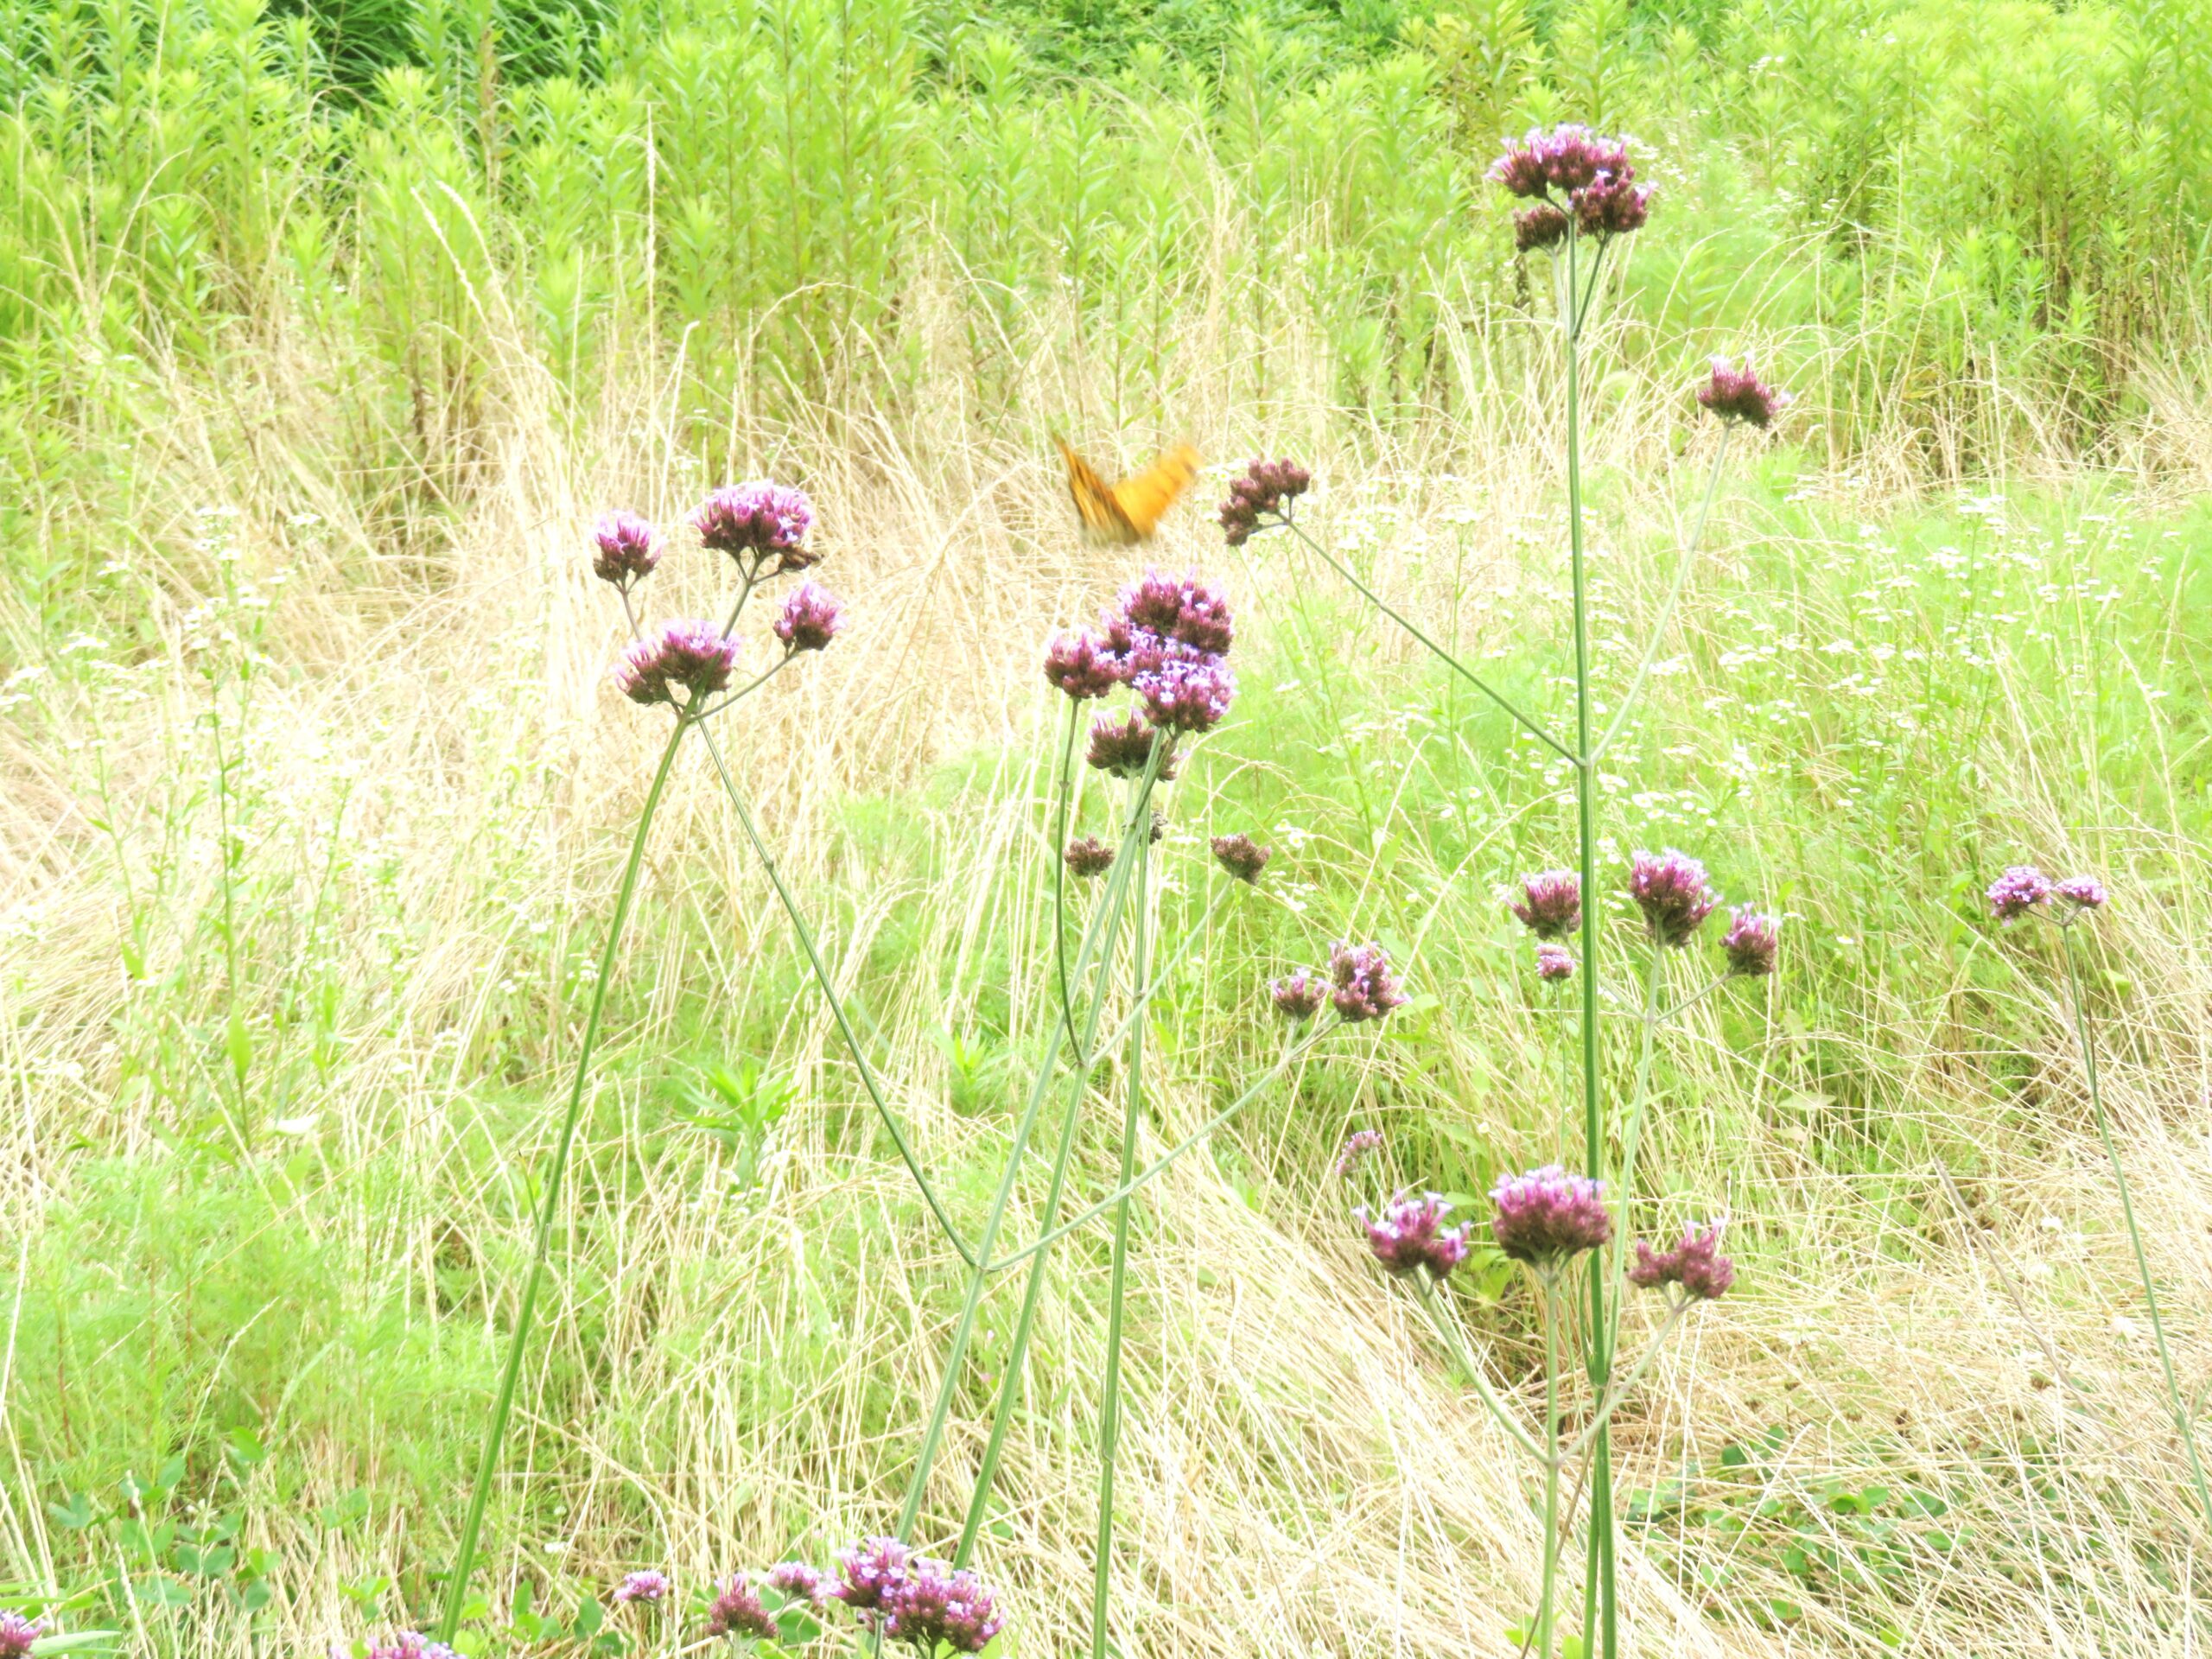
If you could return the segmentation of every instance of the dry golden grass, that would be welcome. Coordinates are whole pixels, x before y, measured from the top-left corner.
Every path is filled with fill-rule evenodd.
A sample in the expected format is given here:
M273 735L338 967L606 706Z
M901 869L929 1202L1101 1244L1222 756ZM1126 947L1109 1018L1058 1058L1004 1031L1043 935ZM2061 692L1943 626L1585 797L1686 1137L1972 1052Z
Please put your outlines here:
M620 702L602 669L622 638L619 612L575 550L602 507L674 519L701 491L672 436L663 384L611 377L601 407L572 422L520 352L502 366L470 482L449 513L371 500L341 477L327 402L310 365L271 356L262 384L213 389L175 381L134 441L143 535L117 551L162 646L141 660L21 684L0 724L0 1116L12 1332L37 1293L31 1263L88 1176L113 1159L264 1196L254 1236L294 1235L347 1262L342 1294L447 1344L480 1382L526 1245L523 1173L538 1160L574 1047L555 967L594 950L660 723ZM2041 1035L2025 1097L1992 1086L1963 957L1867 962L1865 1007L1878 1012L1817 1036L1909 1077L1880 1175L1839 1166L1810 1143L1783 1077L1790 1038L1738 1052L1702 1007L1671 1053L1676 1068L1658 1146L1671 1191L1728 1201L1745 1244L1743 1292L1693 1323L1624 1418L1623 1486L1707 1467L1722 1446L1780 1426L1767 1496L1812 1495L1809 1527L1834 1482L1940 1485L1965 1523L1881 1586L1808 1595L1769 1548L1627 1535L1630 1624L1643 1654L2182 1654L2205 1532L2192 1517L2056 985L2024 976L2009 1022ZM502 1604L520 1573L574 1589L650 1560L687 1581L887 1525L936 1377L957 1265L895 1165L843 1128L863 1104L811 988L792 996L787 931L695 753L683 763L656 839L573 1224L589 1238L590 1271L556 1273L510 1465L527 1481L529 1529L495 1531L488 1575ZM1046 419L1096 405L1073 372L1039 367L995 436L949 369L905 404L732 419L725 471L801 476L820 507L825 574L854 602L849 636L805 671L780 678L726 740L842 980L898 938L896 995L874 1001L891 1094L936 1170L988 1167L1001 1122L950 1104L949 1066L934 1036L1003 1007L1010 1050L1040 1030L1053 737L1034 672L1037 647L1128 573L1072 533L1042 442ZM1344 1229L1315 1150L1343 1127L1265 1106L1236 1132L1249 1204L1214 1161L1188 1160L1145 1203L1133 1268L1116 1641L1124 1654L1503 1655L1534 1596L1535 1483ZM1267 407L1241 398L1236 341L1200 309L1179 412L1211 455L1255 447L1311 457L1338 530L1395 507L1405 523L1463 515L1458 581L1387 537L1372 579L1472 647L1509 646L1544 601L1555 389L1501 334L1465 340L1475 413L1402 437L1329 405L1325 341L1281 342ZM2161 897L2118 908L2107 942L2131 982L2113 1004L2108 1082L2186 1382L2212 1374L2202 848L2178 819L2101 801L2085 818L2079 756L2056 748L2032 686L2000 706L1980 756L1993 792L2031 816L2022 838ZM245 1489L248 1535L282 1556L259 1645L226 1617L177 1622L148 1611L132 1652L309 1652L359 1629L340 1586L379 1571L420 1587L448 1545L480 1395L436 1402L398 1419L437 1438L398 1447L380 1420L406 1386L372 1370L255 1398L271 1462ZM1103 1257L1072 1250L1048 1301L982 1566L1005 1588L1020 1652L1058 1653L1084 1638ZM253 1028L269 1055L252 1150L208 1175L211 1154L186 1155L175 1136L195 1096L220 1127L226 980L207 735L189 611L219 584L219 541L272 594L238 786L246 811ZM802 1080L760 1184L740 1190L699 1139L649 1133L650 1057L697 1035L767 1033L761 1058ZM1443 999L1420 1063L1498 1145L1535 1157L1548 1081L1526 999L1494 976L1434 984ZM1613 482L1605 543L1665 546L1679 525L1668 388L1631 380L1602 403L1592 442ZM89 1571L47 1508L67 1450L25 1437L23 1390L50 1389L6 1357L0 1515L12 1577L64 1586ZM1179 515L1156 556L1223 571L1243 604L1241 654L1294 662L1310 579L1276 549L1226 560L1203 520ZM1156 1140L1198 1122L1240 1051L1239 987L1210 986L1161 1063ZM925 1524L957 1527L1005 1314L989 1317ZM336 987L329 1065L280 1065L270 1022L289 976ZM1324 865L1351 912L1401 875L1312 801ZM1709 563L1732 591L1772 550L1772 510L1723 505ZM1316 1062L1363 1101L1409 1086L1391 1037L1349 1040ZM1866 456L1822 486L1847 512L1879 517L1923 474ZM1185 786L1178 818L1195 830L1236 766L1277 767L1263 726ZM315 1506L354 1486L420 1491L435 1510L379 1508L365 1529L327 1531ZM895 801L902 855L888 869L855 864L849 803ZM664 613L709 604L716 572L680 552L650 601ZM1630 637L1663 590L1664 565L1620 567L1618 620ZM1385 763L1386 829L1410 830L1433 805L1412 769ZM163 1089L123 1087L124 1054L162 1035L184 1057ZM1504 1375L1526 1381L1522 1326L1478 1313ZM226 1387L219 1343L180 1355L207 1401ZM1849 916L1847 891L1795 899L1809 931ZM1486 895L1437 898L1422 925L1460 926ZM957 790L930 787L933 769L980 753L983 772ZM136 911L149 958L135 986L118 967ZM1362 672L1410 660L1402 642L1359 646ZM42 658L20 607L5 625L19 662ZM2158 442L2198 451L2177 400ZM1698 1573L1733 1558L1735 1578L1709 1599ZM1798 1606L1790 1623L1762 1629L1770 1597ZM1694 598L1683 632L1725 626ZM1695 710L1702 686L1674 685L1669 707Z

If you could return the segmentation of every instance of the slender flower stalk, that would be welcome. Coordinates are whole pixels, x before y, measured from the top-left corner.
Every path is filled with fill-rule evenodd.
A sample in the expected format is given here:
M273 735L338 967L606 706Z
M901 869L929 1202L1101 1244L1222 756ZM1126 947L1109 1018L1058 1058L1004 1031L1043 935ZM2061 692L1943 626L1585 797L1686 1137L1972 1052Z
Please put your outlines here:
M938 1394L912 1476L898 1530L902 1536L912 1530L938 1452L974 1330L988 1275L1007 1263L992 1258L1026 1151L1054 1078L1053 1055L1048 1052L1040 1062L982 1234L962 1308L944 1361ZM1135 804L1124 822L1120 850L1101 901L1093 912L1078 950L1072 976L1080 984L1096 960L1103 985L1104 963L1110 959L1136 847L1148 836L1148 804L1152 777L1141 779ZM1077 1103L1088 1081L1095 1043L1103 997L1095 993L1084 1032L1075 1046L1078 1057L1071 1084L1071 1098ZM995 1472L995 1452L1011 1414L1012 1395L1002 1389L1001 1411L994 1425L988 1459ZM1026 1357L1027 1327L1025 1322L1007 1362L1010 1390ZM980 1503L990 1483L978 1477L976 1520L980 1523ZM1056 1163L1056 1175L1064 1178L1065 1160ZM1052 1048L1057 1051L1059 1026L1056 1023ZM955 1564L964 1564L964 1547Z
M630 845L602 947L564 1112L544 1176L530 1266L525 1276L493 1408L480 1450L473 1491L463 1519L438 1634L448 1642L458 1630L486 1507L534 1319L565 1175L604 1010L655 815L689 724L688 708L671 732L654 774Z
M1108 1613L1111 1590L1115 1478L1121 1422L1121 1357L1123 1335L1131 1196L1126 1192L1115 1206L1107 1337L1101 1389L1096 1529L1090 1659L1107 1659L1109 1641ZM1117 1183L1126 1188L1133 1174L1138 1134L1144 1109L1144 1043L1146 1023L1141 1010L1128 1023L1128 1071ZM1138 848L1133 935L1133 977L1141 987L1145 982L1150 931L1148 880L1149 845Z

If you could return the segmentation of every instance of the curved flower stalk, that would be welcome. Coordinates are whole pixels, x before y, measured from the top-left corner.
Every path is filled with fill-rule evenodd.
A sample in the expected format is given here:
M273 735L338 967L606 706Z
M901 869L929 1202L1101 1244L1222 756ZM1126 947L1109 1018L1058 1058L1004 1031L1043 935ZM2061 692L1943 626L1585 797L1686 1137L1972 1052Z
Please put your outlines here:
M636 607L640 588L664 558L665 542L650 522L632 512L609 513L592 531L592 573L617 589L632 638L611 672L614 686L633 702L671 709L673 719L635 826L601 948L577 1056L553 1148L543 1171L532 1249L464 1517L437 1633L450 1642L460 1622L549 1256L552 1233L604 1014L652 824L685 738L696 732L705 741L726 784L729 781L708 724L799 658L828 647L845 625L842 601L810 580L791 591L769 631L777 645L769 664L747 680L739 676L745 649L735 630L749 598L775 575L810 569L820 555L806 543L814 513L804 493L780 484L761 482L726 486L711 493L690 520L702 550L728 556L736 572L735 593L724 621L677 620L645 626ZM976 1259L924 1174L901 1126L875 1084L833 987L786 888L769 866L874 1103L939 1224L964 1258ZM640 1573L626 1582L617 1599L649 1606L657 1574ZM748 814L741 819L765 862L766 857Z
M1778 938L1773 920L1745 906L1732 918L1724 944L1726 969L1675 1002L1666 998L1670 962L1681 959L1719 903L1697 861L1674 852L1637 855L1628 883L1647 941L1641 1044L1624 1122L1618 1177L1608 1176L1609 1087L1599 1039L1605 976L1599 906L1582 900L1597 887L1598 763L1628 726L1668 632L1698 550L1736 429L1769 429L1789 404L1747 364L1717 359L1696 399L1723 427L1698 506L1649 637L1603 732L1595 724L1581 449L1582 343L1611 254L1647 222L1655 202L1624 141L1567 124L1510 143L1489 176L1524 206L1514 220L1518 251L1552 258L1563 377L1569 573L1572 596L1573 708L1571 729L1562 731L1506 696L1388 602L1310 532L1294 509L1311 477L1290 462L1255 463L1233 486L1219 515L1230 545L1280 528L1572 770L1576 794L1577 849L1573 866L1527 877L1511 907L1535 938L1536 976L1579 1001L1579 1071L1569 1090L1580 1097L1584 1168L1624 1206L1630 1199L1656 1031L1729 979L1771 972ZM1625 1653L1618 1626L1608 1409L1598 1412L1592 1433L1590 1560L1584 1584L1586 1650L1611 1659ZM1582 1276L1582 1363L1594 1401L1609 1399L1618 1380L1614 1349L1629 1265L1622 1236L1574 1258ZM1555 1556L1547 1560L1541 1635L1548 1649ZM1549 1269L1548 1297L1565 1296L1563 1268ZM1556 1343L1561 1321L1548 1317L1548 1342Z
M2061 940L2069 1010L2100 1137L2113 1173L2114 1189L2130 1243L2170 1408L2187 1456L2191 1483L2202 1518L2212 1527L2212 1483L2209 1483L2196 1431L2194 1414L2183 1399L2160 1310L2156 1287L2133 1206L2131 1189L2102 1098L2096 1054L2077 958L2079 925L2107 908L2110 895L2102 881L2085 874L2053 881L2032 865L2006 868L1984 893L1993 918L2005 926L2029 918L2056 929Z

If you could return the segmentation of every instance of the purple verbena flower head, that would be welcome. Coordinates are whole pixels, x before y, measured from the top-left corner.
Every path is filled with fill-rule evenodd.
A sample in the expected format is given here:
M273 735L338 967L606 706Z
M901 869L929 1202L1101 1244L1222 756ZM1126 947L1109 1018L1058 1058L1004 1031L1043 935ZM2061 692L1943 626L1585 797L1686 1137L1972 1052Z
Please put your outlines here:
M1224 870L1234 878L1249 883L1255 883L1272 856L1271 849L1255 842L1247 835L1239 833L1212 837L1211 846L1214 857Z
M1700 1229L1694 1226L1685 1231L1672 1250L1656 1252L1643 1240L1635 1242L1636 1261L1625 1273L1630 1283L1648 1289L1669 1284L1680 1285L1690 1300L1715 1300L1726 1293L1735 1280L1735 1268L1732 1259L1718 1252L1721 1225L1716 1222Z
M1408 1001L1392 971L1387 953L1378 942L1355 946L1345 940L1332 944L1330 964L1334 987L1331 998L1340 1017L1349 1023L1380 1019Z
M1793 400L1791 393L1770 387L1758 378L1747 361L1739 366L1719 356L1712 359L1710 378L1696 394L1699 404L1726 423L1742 422L1764 430Z
M1985 896L1996 919L2007 924L2033 912L2050 899L2054 890L2051 882L2033 866L2010 867L1986 889Z
M1489 178L1523 199L1548 199L1555 195L1571 198L1608 175L1624 180L1633 176L1625 140L1595 135L1584 125L1568 124L1548 130L1531 130L1522 141L1510 143L1489 170Z
M818 1611L830 1597L832 1586L828 1576L810 1563L788 1560L772 1567L766 1576L768 1584L786 1596L797 1599L804 1599Z
M1550 202L1540 202L1512 215L1516 251L1522 253L1554 251L1565 242L1571 225L1567 213Z
M2108 891L2101 882L2090 875L2076 875L2055 882L2052 888L2053 896L2063 904L2063 912L2058 918L2062 925L2069 925L2084 913L2103 908L2110 899Z
M1443 1278L1465 1260L1468 1251L1465 1224L1446 1231L1442 1224L1451 1206L1439 1195L1431 1193L1414 1200L1401 1191L1384 1208L1380 1218L1370 1217L1363 1205L1354 1212L1366 1232L1371 1253L1386 1269L1395 1274L1408 1274L1424 1266L1436 1277Z
M1663 947L1679 948L1687 944L1719 903L1701 863L1672 849L1658 855L1639 850L1633 855L1628 885L1629 893L1643 913L1652 938Z
M1491 1192L1495 1208L1491 1230L1498 1246L1511 1258L1539 1265L1552 1265L1608 1242L1612 1229L1599 1183L1553 1164L1522 1174L1501 1177Z
M724 689L729 683L739 649L735 638L727 637L711 621L674 621L627 647L613 671L615 683L626 696L641 704L675 702L677 691L702 696Z
M691 519L704 547L755 564L772 565L771 574L803 569L817 562L818 556L803 545L813 522L813 509L804 492L767 480L724 486L712 492Z
M1088 632L1075 633L1062 632L1048 645L1044 669L1046 680L1076 702L1103 697L1124 681L1122 667L1096 635Z
M1091 723L1086 763L1115 777L1126 779L1141 776L1158 738L1161 752L1155 776L1160 782L1173 779L1178 766L1171 734L1157 733L1133 711L1118 721L1109 715L1100 715Z
M981 1652L1003 1627L1004 1620L996 1610L995 1594L971 1569L954 1570L930 1557L913 1557L900 1584L885 1598L885 1634L918 1648L926 1659L932 1659L944 1649L967 1655Z
M600 579L625 588L650 574L659 562L663 550L660 539L651 523L634 512L618 511L601 515L594 525L594 538L596 547L593 571Z
M1356 1131L1348 1137L1340 1150L1335 1166L1336 1173L1342 1178L1350 1178L1366 1160L1378 1151L1383 1144L1383 1136L1379 1130L1370 1128Z
M1772 918L1761 913L1749 903L1732 909L1731 923L1721 941L1732 975L1762 977L1775 973L1778 953L1778 923Z
M833 594L811 580L802 583L789 594L779 614L772 626L772 632L791 653L823 650L840 632L845 621L842 603Z
M1268 522L1289 524L1294 500L1312 487L1310 471L1287 459L1270 461L1255 460L1249 463L1245 473L1230 483L1228 497L1217 513L1228 546L1241 546Z
M1096 837L1085 836L1071 840L1064 850L1063 857L1068 869L1077 876L1086 879L1095 878L1110 868L1115 859L1114 851Z
M1575 871L1560 869L1525 876L1522 882L1523 899L1509 902L1512 913L1541 940L1556 940L1567 937L1579 928L1581 919L1580 882Z
M906 1576L912 1557L907 1547L894 1538L872 1535L836 1554L841 1580L830 1593L857 1611L867 1613L882 1611Z
M619 1605L637 1603L658 1604L670 1593L672 1585L667 1575L656 1570L645 1569L629 1573L613 1592L611 1599Z
M412 1631L398 1633L391 1643L374 1645L370 1649L369 1659L461 1659L455 1649ZM20 1651L29 1652L28 1645Z
M48 1632L44 1620L32 1619L13 1611L0 1612L0 1659L19 1659L31 1653L33 1644Z
M1576 957L1562 944L1547 942L1539 945L1536 951L1536 969L1538 979L1546 982L1563 982L1572 977L1578 966Z
M705 1630L709 1637L747 1637L771 1640L779 1634L777 1624L746 1575L740 1572L719 1585L707 1611Z
M1129 627L1184 647L1202 656L1217 657L1228 655L1234 639L1233 619L1225 595L1195 573L1179 578L1169 576L1155 569L1122 591L1118 615Z
M1209 730L1227 715L1236 692L1235 673L1218 658L1197 660L1169 657L1154 667L1133 674L1129 683L1142 702L1146 720L1163 731L1199 733Z
M1330 995L1328 985L1318 976L1302 968L1293 975L1270 982L1270 996L1277 1013L1292 1020L1300 1021L1311 1018L1322 1006Z
M1573 195L1576 224L1581 236L1602 242L1641 229L1648 220L1651 188L1632 182L1625 171L1618 174L1606 173Z

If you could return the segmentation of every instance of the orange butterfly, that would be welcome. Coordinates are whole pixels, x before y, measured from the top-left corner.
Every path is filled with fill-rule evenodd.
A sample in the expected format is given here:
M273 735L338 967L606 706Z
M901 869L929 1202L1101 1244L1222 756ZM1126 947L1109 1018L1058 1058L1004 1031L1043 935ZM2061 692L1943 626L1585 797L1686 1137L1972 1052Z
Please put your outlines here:
M1086 530L1094 539L1122 545L1151 539L1161 518L1194 479L1199 458L1195 449L1185 444L1165 453L1143 471L1110 485L1078 456L1065 438L1054 438L1065 462L1070 493Z

